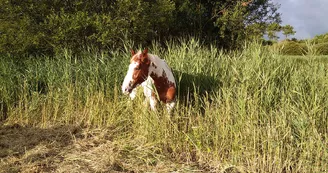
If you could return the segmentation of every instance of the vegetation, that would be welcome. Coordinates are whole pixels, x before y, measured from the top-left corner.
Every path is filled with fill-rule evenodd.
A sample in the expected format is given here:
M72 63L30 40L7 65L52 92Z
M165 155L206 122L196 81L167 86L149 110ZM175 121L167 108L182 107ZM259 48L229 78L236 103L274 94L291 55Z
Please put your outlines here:
M0 75L1 117L6 119L1 126L0 151L1 158L0 166L4 172L17 171L55 171L64 172L69 170L97 172L106 171L181 171L189 172L193 170L237 172L326 172L328 159L328 124L327 119L328 111L328 82L327 75L328 57L294 57L282 56L277 52L271 51L257 43L245 44L242 51L225 52L213 46L203 46L200 41L192 38L185 40L167 42L165 46L154 42L149 51L165 58L175 73L179 89L179 97L176 109L171 116L161 109L157 113L145 108L141 93L134 102L121 94L120 86L129 62L129 48L133 46L126 42L125 48L107 53L99 53L87 49L81 58L66 50L60 51L53 58L48 56L19 58L7 55L1 57Z
M273 23L269 25L267 34L270 40L272 40L276 41L280 38L276 35L277 33L277 32L281 31L281 26L277 23Z
M281 49L281 53L285 55L306 55L308 51L308 48L305 43L299 43L291 41L285 41L278 44L278 46L282 48L279 49Z
M289 25L287 25L282 28L282 29L284 36L285 34L285 36L287 40L288 36L293 35L297 32L295 31L294 30L293 26Z
M326 34L317 35L312 39L311 39L315 44L326 43L328 42L328 33L324 33Z
M190 172L194 171L215 172L328 172L328 80L327 75L328 57L319 55L327 55L327 33L310 40L286 39L296 33L291 25L281 26L280 15L277 11L278 7L270 0L222 0L208 1L168 0L99 0L95 1L69 0L48 0L38 1L0 0L0 172L110 172L143 172L147 171L164 172ZM178 102L175 111L170 115L160 107L155 113L145 106L141 90L133 101L121 94L121 85L128 66L131 48L149 46L150 52L164 58L173 69L178 85ZM286 41L278 43L276 33L283 31ZM266 33L271 40L262 42L253 40L260 40Z
M316 51L318 55L328 55L328 33L324 33L326 34L317 35L312 39L308 40L314 45L314 48Z
M281 50L281 53L285 55L328 55L328 45L327 47L328 41L328 33L320 35L318 35L311 39L303 40L298 40L294 38L291 40L287 39L279 42L274 43L276 44L271 44L273 49L277 49ZM277 38L273 33L272 37ZM286 38L287 36L285 32Z
M133 40L138 45L149 46L152 40L159 40L164 43L167 39L189 35L196 36L203 41L209 43L216 42L218 47L231 48L240 47L245 40L263 36L268 25L273 22L280 23L280 15L277 11L278 6L274 4L271 0L255 0L251 1L239 0L192 1L184 0L158 0L154 1L144 0L114 0L110 1L106 0L89 1L77 0L46 0L40 1L0 0L0 17L1 21L0 30L0 53L9 53L18 55L25 54L41 54L54 55L56 51L65 48L72 50L75 54L81 51L86 47L92 47L99 50L122 48L125 39Z
M316 44L314 49L318 52L319 55L328 55L328 42L326 42L324 43Z

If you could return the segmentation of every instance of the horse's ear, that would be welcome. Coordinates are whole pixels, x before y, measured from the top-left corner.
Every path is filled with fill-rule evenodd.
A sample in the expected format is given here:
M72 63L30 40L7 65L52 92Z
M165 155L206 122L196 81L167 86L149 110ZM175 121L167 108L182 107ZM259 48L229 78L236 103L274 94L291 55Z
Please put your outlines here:
M132 48L130 51L132 56L136 55L135 54L135 52Z
M149 60L147 55L148 51L148 48L145 48L142 53L142 57L141 55L142 59L141 58L142 62L146 63L147 65L149 62Z
M148 48L145 48L143 51L143 55L146 55L148 52Z

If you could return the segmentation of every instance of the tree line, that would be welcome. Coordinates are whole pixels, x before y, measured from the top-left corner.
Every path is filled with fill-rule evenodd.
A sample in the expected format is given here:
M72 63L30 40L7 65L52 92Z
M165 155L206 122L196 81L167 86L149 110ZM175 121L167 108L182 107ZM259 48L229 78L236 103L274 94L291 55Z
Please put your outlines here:
M132 40L137 45L146 46L154 40L164 42L168 39L172 39L187 36L194 36L206 43L214 43L223 48L236 48L243 44L244 40L249 40L255 38L263 38L263 34L271 34L275 32L275 26L280 26L281 20L278 11L279 5L269 0L147 0L94 0L90 1L78 0L0 0L0 52L19 54L26 53L30 54L40 53L53 54L57 49L66 48L76 51L83 49L88 46L98 49L104 49L117 48L123 46L125 40Z

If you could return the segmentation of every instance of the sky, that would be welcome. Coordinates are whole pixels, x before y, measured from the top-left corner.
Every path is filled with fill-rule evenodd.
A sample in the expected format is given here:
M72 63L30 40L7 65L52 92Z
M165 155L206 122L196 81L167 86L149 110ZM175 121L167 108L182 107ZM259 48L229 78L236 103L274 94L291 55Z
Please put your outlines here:
M328 0L273 0L271 1L280 5L278 12L281 13L282 25L291 24L296 32L295 36L290 36L290 39L294 37L298 39L303 39L312 38L316 35L323 34L328 32ZM283 35L279 35L281 40L285 37Z

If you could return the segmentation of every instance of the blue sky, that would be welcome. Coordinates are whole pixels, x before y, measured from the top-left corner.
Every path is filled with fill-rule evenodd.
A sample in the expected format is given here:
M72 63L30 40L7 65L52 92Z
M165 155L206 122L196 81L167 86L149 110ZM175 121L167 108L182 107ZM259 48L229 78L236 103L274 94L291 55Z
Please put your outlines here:
M328 32L328 0L272 0L272 2L276 3L281 5L278 11L281 15L282 21L282 25L289 24L293 26L296 33L293 37L298 39L302 39L311 38L319 34L323 34ZM285 37L281 35L280 38L282 39Z

